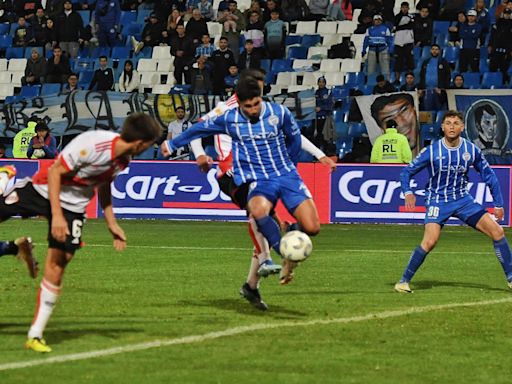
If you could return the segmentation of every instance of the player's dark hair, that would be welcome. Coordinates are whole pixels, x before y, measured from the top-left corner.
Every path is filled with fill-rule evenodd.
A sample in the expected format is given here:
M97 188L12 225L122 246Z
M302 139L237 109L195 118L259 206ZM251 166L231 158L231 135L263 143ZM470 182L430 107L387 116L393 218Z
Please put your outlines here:
M127 142L133 142L138 140L149 141L156 141L161 135L161 128L154 118L144 113L133 113L128 116L124 122L121 133L121 139Z
M259 84L257 80L250 77L239 80L236 87L236 92L238 100L241 102L252 99L256 97L261 97L261 89Z
M476 108L474 116L475 116L475 121L479 124L482 118L484 111L491 115L492 115L496 116L497 114L494 108L489 104L485 104Z
M386 105L403 99L407 100L407 103L414 106L414 100L411 94L405 93L399 93L386 96L381 96L374 100L373 104L371 106L371 114L374 119L377 123L380 128L382 125L382 121L378 118L379 113Z
M463 123L464 119L464 118L462 113L458 111L454 110L450 110L444 113L442 120L442 124L448 118L455 117L459 118Z
M255 69L249 68L251 69L246 69L241 72L240 75L240 80L243 79L248 78L252 78L258 81L265 81L265 74L264 70L260 69Z

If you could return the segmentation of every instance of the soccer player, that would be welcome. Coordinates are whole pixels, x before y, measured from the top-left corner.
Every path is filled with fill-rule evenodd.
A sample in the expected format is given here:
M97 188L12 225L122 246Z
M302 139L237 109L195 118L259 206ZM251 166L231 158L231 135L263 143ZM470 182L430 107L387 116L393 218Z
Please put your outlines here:
M430 177L426 190L426 211L424 235L420 245L414 249L408 264L400 281L394 287L397 292L412 293L409 283L429 252L434 248L440 236L442 227L451 216L456 217L472 227L485 234L492 239L496 255L505 273L509 288L512 288L512 261L510 248L504 234L504 230L482 206L476 202L467 189L467 174L471 165L477 170L491 191L495 204L494 215L499 222L504 218L503 199L496 176L477 146L471 142L461 137L464 127L463 115L456 111L447 111L443 117L442 126L444 137L424 149L400 174L401 187L405 197L405 204L407 209L414 210L416 199L410 187L410 178L424 168L428 170Z
M20 180L0 198L0 219L4 220L15 215L28 216L43 215L49 220L48 250L43 278L39 290L35 315L25 346L37 352L51 352L43 337L43 333L60 294L65 268L80 247L85 209L98 187L98 198L103 209L107 227L114 239L113 243L115 250L122 251L126 246L126 235L115 219L112 206L110 184L118 173L126 168L132 156L141 153L152 145L161 135L160 128L154 119L142 113L129 115L125 121L120 134L109 131L90 131L80 134L67 145L50 168L43 168L31 178L27 178Z
M274 250L279 254L280 227L269 214L280 197L285 206L297 219L302 230L311 235L317 234L320 228L317 211L310 194L299 175L289 153L297 153L301 146L301 138L300 131L289 110L284 106L273 103L263 102L258 81L251 78L242 78L238 84L236 90L239 108L229 110L224 114L213 119L199 122L181 135L162 144L162 153L165 155L197 138L223 132L231 137L235 186L249 183L248 201L247 205L249 213L254 217L258 230L262 233Z

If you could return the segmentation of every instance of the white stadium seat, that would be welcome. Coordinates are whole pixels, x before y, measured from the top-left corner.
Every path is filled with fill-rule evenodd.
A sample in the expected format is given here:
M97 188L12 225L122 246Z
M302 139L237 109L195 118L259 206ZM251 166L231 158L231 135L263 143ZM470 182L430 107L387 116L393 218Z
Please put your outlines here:
M328 51L328 47L311 47L308 49L308 53L307 57L308 59L316 55L320 55L325 58L327 58Z
M357 27L357 21L350 21L346 20L344 21L338 21L338 28L337 33L343 35L349 36L353 34L353 33Z
M170 47L168 46L155 46L154 48L153 46L152 57L154 59L169 59L173 56L171 54Z
M335 34L337 33L338 23L335 21L320 21L318 24L317 28L316 33L321 35L328 34Z
M24 71L26 67L27 61L28 60L24 58L20 59L16 59L12 58L14 59L10 59L8 65L8 70L12 72L15 71Z
M138 61L137 70L139 72L155 72L157 68L157 64L158 60L154 59L150 59L142 58Z
M315 34L316 32L316 21L298 21L297 23L296 32L294 32L298 35L311 34Z
M340 70L341 64L341 60L343 59L323 59L320 64L320 71L325 72L339 72Z

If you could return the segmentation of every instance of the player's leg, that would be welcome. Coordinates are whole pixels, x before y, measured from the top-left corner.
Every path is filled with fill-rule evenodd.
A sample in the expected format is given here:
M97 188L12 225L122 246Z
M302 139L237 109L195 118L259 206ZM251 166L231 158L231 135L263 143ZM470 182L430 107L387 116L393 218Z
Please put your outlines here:
M308 198L303 201L297 207L294 211L293 215L297 220L298 225L297 229L302 231L306 233L311 236L314 236L318 234L320 230L320 222L317 210L315 204L313 200Z
M253 216L258 228L258 231L261 232L268 242L271 247L280 255L279 246L281 236L279 225L270 214L271 211L274 205L264 194L253 194L249 199L247 207L249 212Z
M399 292L411 293L412 291L409 286L409 283L426 258L428 254L435 246L440 237L442 227L440 224L434 223L425 223L424 235L420 245L415 248L412 253L407 266L399 282L395 286L395 290Z
M15 256L22 262L26 265L30 276L33 278L37 277L38 271L38 264L33 255L32 251L33 247L31 237L21 237L11 241L0 241L0 256L11 255Z

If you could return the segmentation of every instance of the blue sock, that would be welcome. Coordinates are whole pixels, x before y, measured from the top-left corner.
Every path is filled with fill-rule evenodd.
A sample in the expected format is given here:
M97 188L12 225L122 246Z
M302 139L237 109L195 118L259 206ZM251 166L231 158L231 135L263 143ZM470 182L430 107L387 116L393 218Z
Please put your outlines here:
M281 236L280 232L280 228L274 219L270 216L265 216L260 219L255 219L259 230L267 240L272 248L280 255L280 251L279 248Z
M419 245L412 253L408 264L400 281L401 282L409 282L415 274L416 272L422 264L426 257L428 253Z
M511 251L507 240L504 236L502 239L497 241L493 241L493 243L496 255L504 271L508 281L512 281L512 260Z
M13 255L17 253L18 249L16 245L12 242L6 241L0 241L0 256L9 255Z

